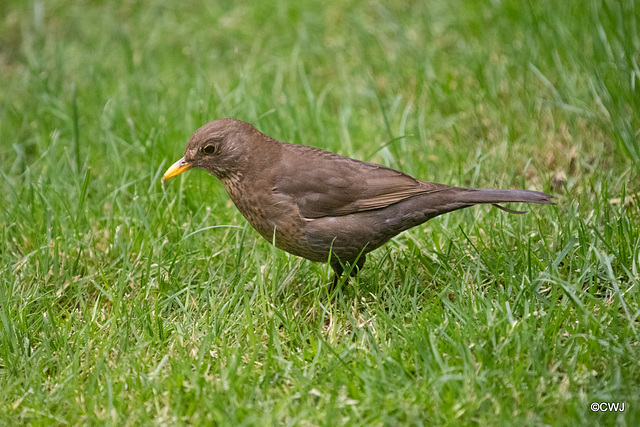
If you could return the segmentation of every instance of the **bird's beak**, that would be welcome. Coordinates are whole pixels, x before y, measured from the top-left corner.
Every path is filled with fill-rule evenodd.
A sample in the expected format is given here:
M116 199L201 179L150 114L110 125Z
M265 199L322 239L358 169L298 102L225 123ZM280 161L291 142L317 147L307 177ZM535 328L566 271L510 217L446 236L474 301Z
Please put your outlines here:
M172 165L164 174L162 178L162 181L176 176L192 168L192 164L188 163L183 157Z

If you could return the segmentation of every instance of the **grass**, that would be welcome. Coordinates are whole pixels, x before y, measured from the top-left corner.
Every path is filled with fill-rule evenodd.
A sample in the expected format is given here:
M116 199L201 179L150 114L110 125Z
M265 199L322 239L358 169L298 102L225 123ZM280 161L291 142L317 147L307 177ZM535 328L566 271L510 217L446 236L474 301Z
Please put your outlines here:
M13 1L0 6L0 424L81 424L488 425L636 425L640 423L639 279L640 261L640 69L640 12L633 1L523 2L434 1L430 2L266 2L238 5L229 2ZM162 188L158 178L181 153L195 128L220 116L249 120L268 135L391 166L423 179L463 186L539 189L555 194L558 206L532 206L529 215L515 216L484 206L448 214L401 235L371 255L364 273L342 290L332 305L325 297L331 269L282 253L260 238L234 208L219 182L201 171L191 171ZM626 402L625 412L592 412L590 402Z

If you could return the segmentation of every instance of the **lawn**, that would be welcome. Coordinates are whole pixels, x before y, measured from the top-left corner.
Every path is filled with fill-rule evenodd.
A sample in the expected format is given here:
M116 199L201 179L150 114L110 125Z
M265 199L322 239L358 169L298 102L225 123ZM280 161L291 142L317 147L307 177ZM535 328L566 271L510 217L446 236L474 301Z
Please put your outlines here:
M226 2L10 0L0 3L0 425L154 424L297 425L639 425L640 418L640 10L634 0L606 1L338 1ZM276 250L247 224L215 177L193 170L161 185L161 174L181 156L193 130L221 116L246 120L275 139L309 145L399 169L421 179L459 186L542 190L554 194L557 206L510 206L531 210L527 215L511 215L487 205L450 213L402 234L371 254L364 272L328 299L331 269ZM593 403L624 403L624 411L592 411Z

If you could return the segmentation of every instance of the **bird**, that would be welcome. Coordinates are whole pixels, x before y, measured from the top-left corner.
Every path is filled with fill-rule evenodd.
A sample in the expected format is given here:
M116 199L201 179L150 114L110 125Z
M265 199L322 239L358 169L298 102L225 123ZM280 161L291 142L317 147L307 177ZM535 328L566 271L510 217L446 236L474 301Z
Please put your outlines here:
M368 253L380 247L400 233L445 213L480 204L490 204L511 213L526 213L505 208L497 204L516 202L553 205L552 196L540 191L463 188L420 180L402 172L377 164L358 160L306 145L281 142L266 135L247 122L230 118L220 118L197 129L189 139L184 156L166 170L162 182L193 168L204 170L220 180L234 204L247 221L260 235L280 249L313 262L329 263L334 272L330 292L336 287L345 271L349 272L343 283L363 269Z

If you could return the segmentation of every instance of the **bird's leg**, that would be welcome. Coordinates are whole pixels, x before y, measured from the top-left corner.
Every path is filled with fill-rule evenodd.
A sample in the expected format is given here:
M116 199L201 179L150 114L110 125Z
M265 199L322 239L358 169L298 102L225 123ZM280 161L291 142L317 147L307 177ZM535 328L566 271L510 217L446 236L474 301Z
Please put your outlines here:
M330 294L335 290L339 282L340 278L344 272L344 268L341 263L337 259L330 264L334 271L333 281L328 290ZM366 261L366 255L362 254L357 260L354 265L350 272L350 277L355 277L363 267ZM348 276L344 281L345 286L350 281Z
M329 286L328 293L331 294L336 288L339 282L340 278L344 272L344 270L342 266L339 261L335 260L335 261L331 263L331 266L334 271L333 280L331 284Z

